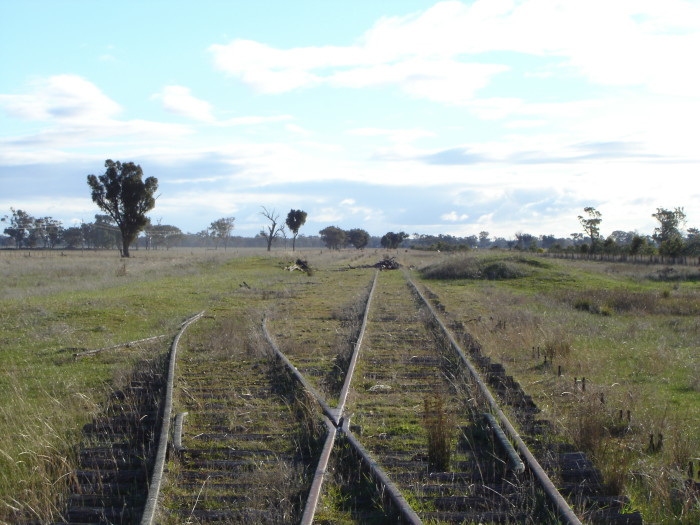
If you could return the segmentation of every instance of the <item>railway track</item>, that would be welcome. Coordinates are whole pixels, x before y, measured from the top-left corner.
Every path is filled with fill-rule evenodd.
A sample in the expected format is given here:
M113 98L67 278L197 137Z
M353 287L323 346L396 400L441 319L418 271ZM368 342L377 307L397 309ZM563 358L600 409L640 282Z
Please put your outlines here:
M317 294L313 289L276 302L281 314L265 323L265 341L254 335L249 324L226 317L201 319L182 340L179 354L173 349L170 370L178 372L170 388L171 401L164 401L164 435L147 437L141 447L141 463L149 473L150 495L120 514L100 513L98 504L91 516L72 510L70 523L309 523L581 523L576 513L590 523L642 523L638 514L623 514L624 500L606 495L595 470L585 457L569 449L535 451L544 459L542 469L525 442L537 447L536 434L548 425L537 420L537 407L499 365L485 361L467 334L447 330L436 295L414 286L405 273L350 269L332 294ZM502 402L520 415L516 422L526 435L523 440L499 407ZM163 442L171 450L162 487L156 463L165 461ZM170 430L169 403L180 416L173 435ZM552 482L550 475L576 504L574 512Z

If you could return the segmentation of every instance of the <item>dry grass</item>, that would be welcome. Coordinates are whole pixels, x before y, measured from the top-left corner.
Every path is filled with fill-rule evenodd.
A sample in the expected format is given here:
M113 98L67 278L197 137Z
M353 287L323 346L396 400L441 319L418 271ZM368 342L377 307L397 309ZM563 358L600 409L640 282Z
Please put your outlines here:
M696 523L700 512L696 495L689 494L682 481L689 457L700 457L700 400L697 396L700 380L700 356L697 352L699 288L694 280L678 282L673 286L647 278L656 271L646 266L562 262L551 264L551 269L535 268L532 276L504 282L462 282L459 287L440 281L426 281L456 321L481 344L485 354L504 364L552 421L581 449L590 452L604 472L607 482L629 495L651 523ZM648 446L650 433L658 443L658 433L664 435L662 449L651 452ZM583 376L587 382L586 394L580 391ZM574 377L578 378L578 389L574 387ZM627 422L627 409L631 414L631 421Z

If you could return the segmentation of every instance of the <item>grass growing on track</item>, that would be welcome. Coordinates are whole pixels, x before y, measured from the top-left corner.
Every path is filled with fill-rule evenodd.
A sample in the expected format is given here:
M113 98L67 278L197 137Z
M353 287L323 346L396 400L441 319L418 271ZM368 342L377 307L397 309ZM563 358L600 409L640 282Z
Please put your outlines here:
M74 359L73 353L85 349L94 349L161 334L173 334L185 318L201 310L226 311L263 307L293 289L305 274L284 272L281 267L293 260L293 254L246 251L187 252L137 252L130 260L120 260L114 253L66 252L66 256L55 256L54 252L25 254L14 252L0 252L0 364L0 428L9 429L0 435L0 522L12 522L17 515L46 520L60 510L60 480L72 469L71 449L78 441L81 427L98 408L119 377L136 362L138 351L133 349L114 350L88 358ZM319 254L314 250L312 263L323 266L342 264L351 254ZM171 337L162 340L158 351L166 351Z
M700 288L692 270L605 262L574 262L519 255L490 253L445 258L431 265L424 281L440 298L449 313L483 344L485 354L504 364L545 411L545 416L556 422L574 443L594 456L610 481L627 492L648 521L659 523L696 523L700 518L700 498L683 484L689 461L700 461L700 355L697 342L700 328ZM503 278L489 280L483 273L453 278L461 264L468 270L498 263L506 263L518 270ZM664 435L662 447L649 447L651 433ZM583 394L581 378L586 377L587 389ZM627 410L631 410L631 422L627 422ZM690 277L685 280L677 275L685 273ZM663 281L670 274L677 278Z

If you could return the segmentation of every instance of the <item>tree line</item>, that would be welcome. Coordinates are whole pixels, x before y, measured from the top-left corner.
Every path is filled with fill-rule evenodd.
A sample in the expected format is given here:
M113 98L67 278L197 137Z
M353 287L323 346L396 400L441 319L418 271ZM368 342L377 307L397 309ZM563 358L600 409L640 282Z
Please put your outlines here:
M105 213L94 215L95 221L64 228L60 221L49 216L35 217L23 210L11 208L11 214L0 218L6 225L3 231L7 237L0 236L0 244L17 248L75 248L119 249L122 256L129 257L131 244L148 249L168 249L175 246L202 246L227 249L229 245L244 246L265 246L269 252L275 242L291 238L293 251L299 238L303 247L325 246L329 249L379 247L390 249L409 247L422 250L453 251L495 248L518 250L643 255L657 254L673 257L684 255L700 255L700 230L692 227L684 231L687 216L681 206L673 209L659 208L651 215L659 222L652 235L617 230L605 237L601 234L602 213L593 207L585 207L578 219L582 229L565 238L548 235L535 236L521 231L515 233L514 238L490 237L487 231L467 236L408 234L404 232L388 232L380 238L371 236L366 230L358 228L345 230L333 225L322 229L317 237L300 235L300 230L307 221L307 212L291 208L284 221L277 210L263 207L260 213L266 223L253 239L233 236L235 217L223 217L214 221L205 229L197 233L184 233L176 226L152 222L146 214L156 206L158 181L154 176L144 179L141 167L131 162L123 163L107 159L103 175L88 175L87 180L93 202Z

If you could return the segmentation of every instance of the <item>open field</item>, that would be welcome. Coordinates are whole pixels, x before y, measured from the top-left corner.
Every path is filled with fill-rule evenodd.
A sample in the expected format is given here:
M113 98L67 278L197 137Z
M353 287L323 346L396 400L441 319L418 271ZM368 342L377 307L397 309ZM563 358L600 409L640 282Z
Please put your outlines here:
M331 356L342 354L343 338L358 293L368 282L366 273L335 270L379 261L381 252L300 252L317 269L313 275L286 272L281 268L295 258L291 253L189 251L139 252L126 262L113 254L77 253L47 257L6 252L0 254L0 361L4 367L0 379L0 427L15 429L0 436L0 523L16 513L45 517L61 508L60 488L72 466L72 451L83 423L103 406L107 393L119 386L137 360L167 351L168 338L75 360L73 353L163 334L171 336L186 317L203 309L215 316L257 319L269 312L277 331L296 334L285 343L290 354L310 346L325 347L314 367L327 366L327 373L319 378L319 386L333 394ZM437 295L444 306L446 318L459 322L481 343L484 353L505 365L565 437L599 459L609 479L625 491L650 522L695 523L699 513L697 496L682 489L689 461L700 462L700 358L697 351L700 322L700 286L691 276L670 281L663 267L549 260L530 256L480 254L476 260L432 253L400 252L399 261L417 268L411 273ZM336 323L331 330L320 334L312 329L314 316ZM303 289L307 311L296 312L294 297ZM418 269L431 265L440 279L420 277ZM586 378L586 392L574 379ZM649 434L654 434L655 447L650 447Z

